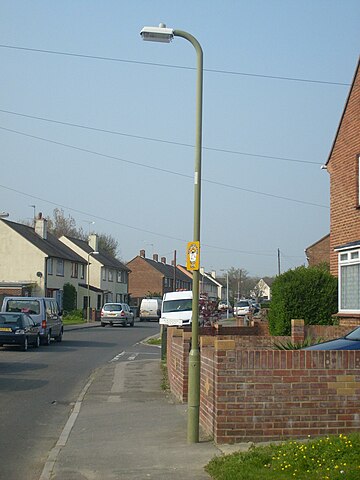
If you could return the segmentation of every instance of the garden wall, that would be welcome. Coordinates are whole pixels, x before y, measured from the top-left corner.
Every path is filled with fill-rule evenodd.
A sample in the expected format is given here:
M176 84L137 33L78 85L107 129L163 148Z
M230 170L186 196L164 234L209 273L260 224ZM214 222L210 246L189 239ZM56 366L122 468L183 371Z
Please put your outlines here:
M290 438L304 438L308 435L315 436L331 434L346 433L360 429L360 351L293 351L236 349L235 341L215 338L202 339L201 350L201 392L200 421L207 434L212 435L216 443L232 443L250 441L263 441Z

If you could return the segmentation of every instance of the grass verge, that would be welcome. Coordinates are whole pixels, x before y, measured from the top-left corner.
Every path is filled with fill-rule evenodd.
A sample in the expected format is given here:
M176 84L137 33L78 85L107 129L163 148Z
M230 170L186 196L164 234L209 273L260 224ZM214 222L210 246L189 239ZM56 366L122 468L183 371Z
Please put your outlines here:
M167 365L166 361L162 361L161 363L162 375L163 375L161 385L161 389L164 391L168 391L170 390L170 386L168 376Z
M64 314L63 319L63 324L66 325L70 325L86 323L86 320L83 319L82 312L80 311L75 311L71 312Z
M280 480L284 479L313 480L356 480L360 478L360 460L359 456L360 446L360 433L353 433L348 435L330 436L304 442L290 441L277 445L271 445L263 447L253 447L249 451L215 458L204 468L215 480Z

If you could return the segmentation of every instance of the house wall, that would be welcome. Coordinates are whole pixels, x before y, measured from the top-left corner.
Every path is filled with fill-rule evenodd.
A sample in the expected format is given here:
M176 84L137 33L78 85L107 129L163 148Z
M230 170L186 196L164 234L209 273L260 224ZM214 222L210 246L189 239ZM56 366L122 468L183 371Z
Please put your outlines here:
M338 258L334 248L350 242L360 240L360 223L358 169L358 156L360 152L360 75L357 71L352 88L338 131L330 158L327 165L327 169L330 175L330 230L331 234L330 245L330 270L333 275L338 276Z
M309 267L311 267L324 263L330 264L330 235L328 235L323 238L311 246L306 249L306 255L308 262Z
M137 256L126 265L131 269L129 276L129 292L132 298L142 298L146 296L149 291L154 292L158 292L163 296L163 275L148 264L144 259L139 256Z
M34 284L33 295L44 295L44 281L46 273L45 268L45 254L38 249L33 245L12 229L6 225L6 222L0 222L0 234L1 238L0 247L0 282L24 282ZM37 276L37 272L41 272L43 275L41 278Z

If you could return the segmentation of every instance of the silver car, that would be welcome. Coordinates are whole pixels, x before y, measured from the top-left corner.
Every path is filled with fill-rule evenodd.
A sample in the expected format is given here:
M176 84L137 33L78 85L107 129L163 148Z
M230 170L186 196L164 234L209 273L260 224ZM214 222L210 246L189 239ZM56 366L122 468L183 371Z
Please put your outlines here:
M130 325L132 328L134 325L134 315L130 308L128 304L124 303L105 303L101 311L101 326L105 327L107 324L111 326L116 325L121 325L125 326Z
M246 300L241 300L236 303L234 307L234 315L237 316L244 316L249 314L252 313L253 308L250 300L244 299Z

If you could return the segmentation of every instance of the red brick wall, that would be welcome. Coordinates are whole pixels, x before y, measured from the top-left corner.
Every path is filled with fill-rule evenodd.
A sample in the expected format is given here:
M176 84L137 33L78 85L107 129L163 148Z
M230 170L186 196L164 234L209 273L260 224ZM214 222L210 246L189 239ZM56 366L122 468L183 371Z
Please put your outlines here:
M167 328L167 365L168 379L171 391L179 401L186 402L188 397L188 369L191 333L174 327Z
M331 234L330 245L330 268L333 275L338 276L338 260L333 248L353 241L360 240L360 216L358 190L358 156L360 152L360 75L357 71L338 131L327 167L330 177L330 230Z
M306 256L310 267L325 263L330 264L330 235L327 235L311 246L306 249Z
M129 274L128 286L129 292L133 298L144 298L149 292L159 292L162 296L163 292L163 275L158 271L153 268L141 257L137 256L126 265L132 270Z
M315 436L331 434L347 433L360 430L359 406L360 402L360 351L295 351L253 350L235 349L231 341L220 341L214 337L214 345L208 344L202 347L201 396L200 419L205 432L212 435L217 443L234 443L239 442L277 440L285 438L304 438L308 435Z

